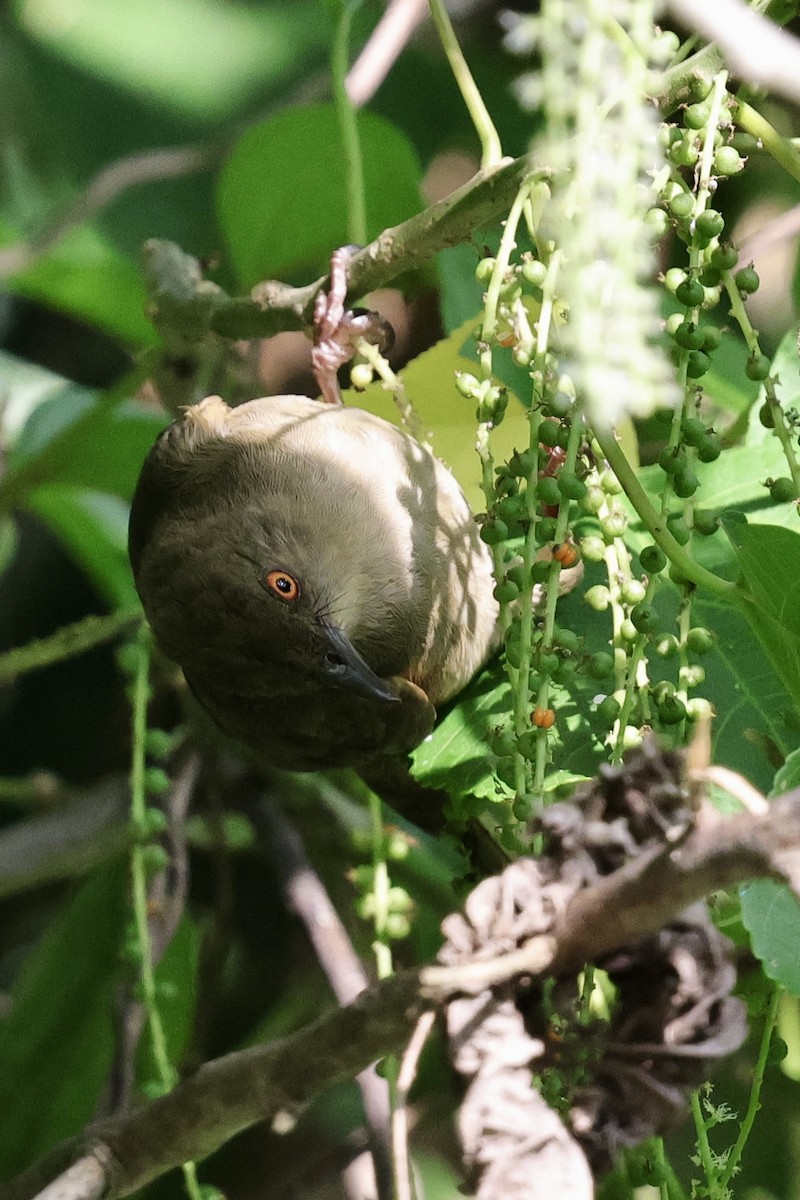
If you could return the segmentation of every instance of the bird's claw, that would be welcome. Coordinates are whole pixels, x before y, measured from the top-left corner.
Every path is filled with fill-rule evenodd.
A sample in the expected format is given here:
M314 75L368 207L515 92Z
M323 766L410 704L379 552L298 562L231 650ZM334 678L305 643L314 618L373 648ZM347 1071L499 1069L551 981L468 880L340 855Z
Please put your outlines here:
M318 292L314 309L314 341L312 349L312 366L323 400L328 403L341 404L342 400L337 377L338 369L352 359L356 352L358 342L363 339L385 352L394 343L394 332L390 324L377 312L361 308L345 310L348 267L354 252L360 247L346 246L334 251L331 257L329 290Z

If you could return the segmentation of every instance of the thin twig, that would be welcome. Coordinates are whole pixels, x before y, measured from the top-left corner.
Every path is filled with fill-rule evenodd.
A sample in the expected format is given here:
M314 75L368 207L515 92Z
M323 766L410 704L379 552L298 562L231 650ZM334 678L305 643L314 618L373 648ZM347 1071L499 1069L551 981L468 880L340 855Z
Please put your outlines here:
M370 982L361 962L320 878L309 862L299 835L276 805L265 802L259 806L258 815L269 826L274 862L281 875L288 906L302 922L325 974L340 1005L347 1005L368 988ZM390 1106L386 1081L379 1076L372 1065L357 1075L368 1125L379 1200L392 1200L393 1178L389 1146Z
M427 0L390 0L386 8L368 41L348 74L346 82L348 95L355 106L360 107L367 103L379 88L415 31L428 15Z
M396 1200L413 1200L414 1193L412 1171L408 1147L409 1128L408 1115L408 1101L410 1090L416 1076L419 1059L425 1044L432 1030L436 1017L435 1011L428 1011L421 1016L405 1050L397 1077L395 1093L396 1101L392 1119L392 1143L397 1194Z
M159 148L128 155L104 167L91 179L83 192L68 204L64 210L25 241L0 250L0 280L25 270L55 246L71 230L94 216L125 192L134 187L195 174L214 164L223 154L222 146L187 146Z

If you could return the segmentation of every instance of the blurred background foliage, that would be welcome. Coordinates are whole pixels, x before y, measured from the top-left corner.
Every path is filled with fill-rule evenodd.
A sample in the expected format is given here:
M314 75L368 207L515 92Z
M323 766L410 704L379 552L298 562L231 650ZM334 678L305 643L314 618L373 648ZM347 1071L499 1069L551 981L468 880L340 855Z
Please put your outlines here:
M136 604L125 551L127 508L144 454L167 418L135 371L157 337L147 318L138 249L146 238L170 239L208 265L211 276L234 294L269 276L303 284L323 271L332 247L347 240L344 185L330 101L329 57L335 5L315 0L13 0L0 13L0 371L3 453L0 501L0 652L89 615ZM126 684L113 650L103 646L0 688L0 1178L5 1178L107 1106L119 1053L116 1028L131 970L126 961L125 786L130 740ZM208 1057L297 1028L334 1001L304 936L285 909L252 807L220 811L225 779L207 779L190 825L192 900L158 971L172 1059L187 1069ZM432 31L426 25L411 43L361 115L370 235L403 219L466 180L478 166L475 134ZM498 232L486 231L376 301L398 329L395 366L416 358L405 378L442 457L451 462L474 500L478 496L473 415L449 385L482 300L474 265ZM261 1127L230 1143L202 1171L233 1198L341 1195L339 1169L357 1141L362 1119L357 1091L349 1087L321 1100L295 1132L281 1139ZM800 1198L800 1015L795 999L785 998L781 1026L790 1054L774 1069L737 1188L747 1200ZM784 724L785 695L774 677L762 681L736 647L748 637L733 630L709 669L710 688L743 710L721 731L728 761L768 788L775 765L797 740ZM291 783L293 811L341 913L351 912L353 842L366 857L366 821L347 780ZM496 4L463 2L452 6L460 39L508 154L524 153L536 125L512 95L519 64L502 50ZM428 1200L457 1195L459 1172L451 1118L455 1088L436 1043L425 1054L416 1093L418 1163ZM419 920L401 958L434 953L439 920L460 894L458 850L421 840L398 872L415 897ZM726 217L737 243L800 200L800 187L763 154L725 190ZM750 312L771 352L794 320L799 294L795 237L764 248L755 258L763 283ZM306 339L289 333L243 349L243 395L311 387ZM744 347L735 344L716 364L707 391L731 422L747 414L759 389L743 379ZM721 1085L731 1106L744 1109L753 1056L742 1055ZM384 7L368 0L355 15L353 49L364 43ZM740 476L725 456L709 484L726 497ZM523 419L521 410L500 430L499 454L511 449ZM768 115L778 128L796 129L796 114L770 101ZM368 956L370 927L349 916L352 937ZM133 1067L140 1087L153 1074L144 1046ZM153 719L172 729L180 714L166 701ZM181 1181L173 1176L151 1189L152 1195L179 1195ZM51 821L65 802L77 816L68 826ZM757 1011L762 977L744 975ZM431 752L430 779L453 764ZM750 725L762 731L756 748L741 736ZM37 810L36 832L19 837ZM639 430L645 458L651 429ZM752 438L740 452L760 453Z

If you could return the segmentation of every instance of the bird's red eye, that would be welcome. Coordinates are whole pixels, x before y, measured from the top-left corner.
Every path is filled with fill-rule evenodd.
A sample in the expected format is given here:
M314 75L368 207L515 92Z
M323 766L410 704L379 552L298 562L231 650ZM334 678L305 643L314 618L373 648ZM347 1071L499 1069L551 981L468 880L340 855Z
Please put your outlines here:
M267 575L265 581L269 590L280 599L287 602L294 602L300 597L300 586L296 579L285 571L279 569L270 571Z

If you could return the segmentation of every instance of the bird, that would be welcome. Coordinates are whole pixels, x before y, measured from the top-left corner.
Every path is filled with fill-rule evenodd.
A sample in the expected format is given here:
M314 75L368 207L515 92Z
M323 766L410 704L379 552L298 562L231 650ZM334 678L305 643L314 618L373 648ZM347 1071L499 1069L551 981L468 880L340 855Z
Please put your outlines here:
M448 468L409 433L362 409L299 395L266 396L231 408L216 394L193 406L162 432L144 462L130 511L129 550L136 586L158 646L180 666L193 695L219 728L276 766L293 772L353 766L367 777L376 763L406 756L432 732L438 707L454 697L486 662L500 639L491 558L463 492Z

